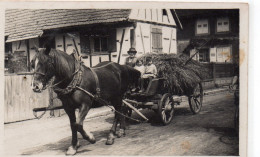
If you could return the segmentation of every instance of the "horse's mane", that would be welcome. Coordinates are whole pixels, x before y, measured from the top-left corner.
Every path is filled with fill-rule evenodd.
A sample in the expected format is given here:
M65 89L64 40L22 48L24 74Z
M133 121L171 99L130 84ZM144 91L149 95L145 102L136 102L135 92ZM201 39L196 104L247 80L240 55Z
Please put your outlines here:
M68 54L62 51L54 49L50 49L50 52L43 52L48 55L40 55L39 58L45 60L46 63L46 58L50 57L54 63L55 67L55 71L62 76L66 76L69 77L73 72L74 74L75 68L75 60L74 56Z

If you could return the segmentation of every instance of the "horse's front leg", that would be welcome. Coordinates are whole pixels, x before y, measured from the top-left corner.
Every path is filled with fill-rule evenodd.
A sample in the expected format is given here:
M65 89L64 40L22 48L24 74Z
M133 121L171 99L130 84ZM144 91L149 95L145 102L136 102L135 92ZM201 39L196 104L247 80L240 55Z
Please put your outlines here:
M91 105L90 103L82 103L81 107L80 108L78 116L76 120L76 125L75 123L78 132L80 132L83 138L88 141L92 144L94 144L96 142L95 138L93 134L89 132L84 130L83 125L84 120L86 116L90 109Z
M66 153L68 155L75 155L77 151L77 149L79 146L77 135L77 129L75 125L76 120L75 111L74 109L64 107L64 109L68 116L69 116L71 129L72 133L72 140L71 145L68 149Z

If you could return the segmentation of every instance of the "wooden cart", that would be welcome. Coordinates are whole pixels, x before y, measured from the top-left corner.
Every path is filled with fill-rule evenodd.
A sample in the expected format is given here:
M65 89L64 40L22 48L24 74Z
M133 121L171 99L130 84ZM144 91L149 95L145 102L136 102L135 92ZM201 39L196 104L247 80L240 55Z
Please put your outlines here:
M127 93L125 98L123 102L129 107L128 112L128 116L131 116L132 110L134 110L145 119L147 120L147 118L135 109L146 108L148 108L154 110L160 117L161 121L164 125L168 125L172 120L174 115L174 107L182 102L182 98L179 96L168 93L162 88L164 79L160 78L156 78L151 81L148 86L145 92L140 93L138 92L131 92ZM195 89L192 95L188 96L189 106L194 115L195 114L199 113L201 109L203 100L203 91L202 86L203 85L199 84L198 85Z

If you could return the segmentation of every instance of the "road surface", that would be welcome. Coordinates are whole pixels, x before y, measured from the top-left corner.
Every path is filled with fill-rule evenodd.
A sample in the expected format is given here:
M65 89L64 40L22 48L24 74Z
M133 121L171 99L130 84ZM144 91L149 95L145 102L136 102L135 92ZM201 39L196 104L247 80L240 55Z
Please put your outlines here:
M234 104L232 94L226 92L204 97L204 103L201 111L198 115L193 115L190 110L187 102L181 103L181 105L176 107L175 116L171 124L167 126L162 126L158 117L153 111L147 110L141 111L151 120L147 123L141 123L129 122L126 132L126 137L116 138L114 145L109 146L105 144L107 135L112 124L113 118L113 114L91 119L85 119L84 128L92 132L97 140L96 144L91 144L79 135L80 146L77 155L158 155L183 155L187 156L192 155L220 155L224 156L229 155L233 156L238 155L238 139L233 128ZM64 155L71 142L71 133L68 119L65 115L61 117L39 120L34 120L10 124L5 124L5 155ZM137 114L133 114L133 117L138 118Z

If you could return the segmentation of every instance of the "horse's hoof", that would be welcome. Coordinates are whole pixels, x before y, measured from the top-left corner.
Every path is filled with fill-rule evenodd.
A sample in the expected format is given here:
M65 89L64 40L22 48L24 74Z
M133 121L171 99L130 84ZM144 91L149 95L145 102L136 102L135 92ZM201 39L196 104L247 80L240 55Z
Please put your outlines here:
M95 144L96 143L96 139L93 137L94 138L89 138L88 140L91 144Z
M107 145L113 145L114 143L114 139L107 139L106 144Z
M107 139L106 144L106 145L110 145L114 144L114 140L115 138L113 134L111 133L110 133Z
M77 150L80 146L81 146L78 140L76 147ZM72 147L72 146L71 145L71 147Z
M118 139L119 138L123 136L125 136L125 130L123 129L119 129L118 133L117 134Z
M96 140L93 134L91 133L86 133L87 135L85 139L91 143L92 144L96 143Z
M75 155L77 153L77 149L72 146L70 146L67 151L66 154L67 155Z

